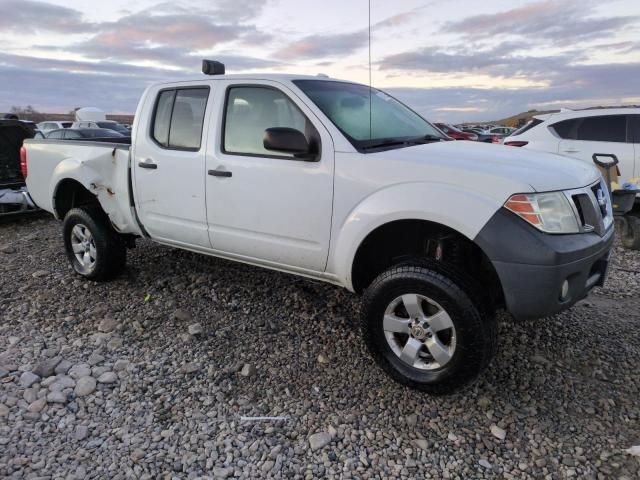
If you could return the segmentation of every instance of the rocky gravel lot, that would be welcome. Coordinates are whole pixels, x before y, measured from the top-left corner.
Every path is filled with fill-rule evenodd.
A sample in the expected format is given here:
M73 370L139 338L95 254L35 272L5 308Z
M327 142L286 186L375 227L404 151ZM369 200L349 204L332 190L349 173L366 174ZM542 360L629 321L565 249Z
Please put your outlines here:
M373 364L362 343L357 326L358 298L337 287L142 242L129 255L127 273L111 283L99 284L81 280L72 273L62 250L59 224L46 216L4 222L0 227L0 478L9 478L371 478L565 478L640 479L640 458L625 450L640 444L640 254L617 249L608 285L566 313L542 321L515 323L501 316L499 354L486 374L468 390L449 397L431 397L396 385Z

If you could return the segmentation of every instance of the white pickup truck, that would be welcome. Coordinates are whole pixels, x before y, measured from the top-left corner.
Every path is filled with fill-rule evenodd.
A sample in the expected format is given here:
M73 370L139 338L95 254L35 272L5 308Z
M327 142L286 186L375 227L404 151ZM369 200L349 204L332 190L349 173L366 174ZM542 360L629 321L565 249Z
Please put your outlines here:
M362 333L374 359L396 381L434 394L451 392L475 379L493 357L497 343L496 310L505 309L518 319L544 317L568 308L605 280L613 237L612 214L603 180L594 167L550 154L481 143L445 141L438 129L392 97L368 86L322 77L283 75L214 75L193 80L152 85L143 93L135 117L131 145L51 140L26 140L25 174L29 191L36 204L62 220L65 250L75 271L88 279L103 280L116 276L125 266L126 251L140 236L171 246L266 267L335 284L364 295L361 316Z

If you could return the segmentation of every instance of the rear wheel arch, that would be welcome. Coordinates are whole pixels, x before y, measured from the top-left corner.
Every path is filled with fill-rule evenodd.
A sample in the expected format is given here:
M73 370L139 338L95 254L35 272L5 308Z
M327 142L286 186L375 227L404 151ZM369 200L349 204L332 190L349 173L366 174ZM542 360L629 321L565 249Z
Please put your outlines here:
M101 209L100 204L96 196L92 193L81 183L74 179L66 178L58 182L54 191L53 198L53 204L54 212L57 218L63 219L71 209L82 206L96 206Z

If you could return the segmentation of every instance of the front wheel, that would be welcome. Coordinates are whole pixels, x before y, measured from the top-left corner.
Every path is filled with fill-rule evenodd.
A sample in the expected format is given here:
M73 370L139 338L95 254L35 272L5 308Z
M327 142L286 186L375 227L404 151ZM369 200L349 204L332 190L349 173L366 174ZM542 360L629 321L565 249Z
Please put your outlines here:
M361 325L364 339L375 361L397 382L433 394L448 394L472 382L487 366L495 353L497 341L497 326L494 316L486 317L467 292L468 285L458 274L450 274L435 261L430 264L399 265L384 272L373 282L364 294Z
M99 207L87 206L72 209L66 214L63 224L63 231L65 250L72 266L76 273L88 279L99 281L111 279L123 270L126 262L126 246L118 234L113 229L106 214Z

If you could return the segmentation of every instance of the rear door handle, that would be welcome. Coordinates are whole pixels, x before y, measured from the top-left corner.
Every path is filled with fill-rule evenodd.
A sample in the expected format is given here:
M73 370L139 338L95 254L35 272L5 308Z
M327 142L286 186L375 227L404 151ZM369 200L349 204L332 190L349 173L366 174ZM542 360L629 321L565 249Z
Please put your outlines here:
M231 171L221 170L208 170L208 175L220 177L232 177L232 173Z
M579 150L571 149L566 149L568 150L563 150L563 153L577 153L581 152Z
M151 169L157 169L157 164L151 161L141 161L137 163L140 168Z

